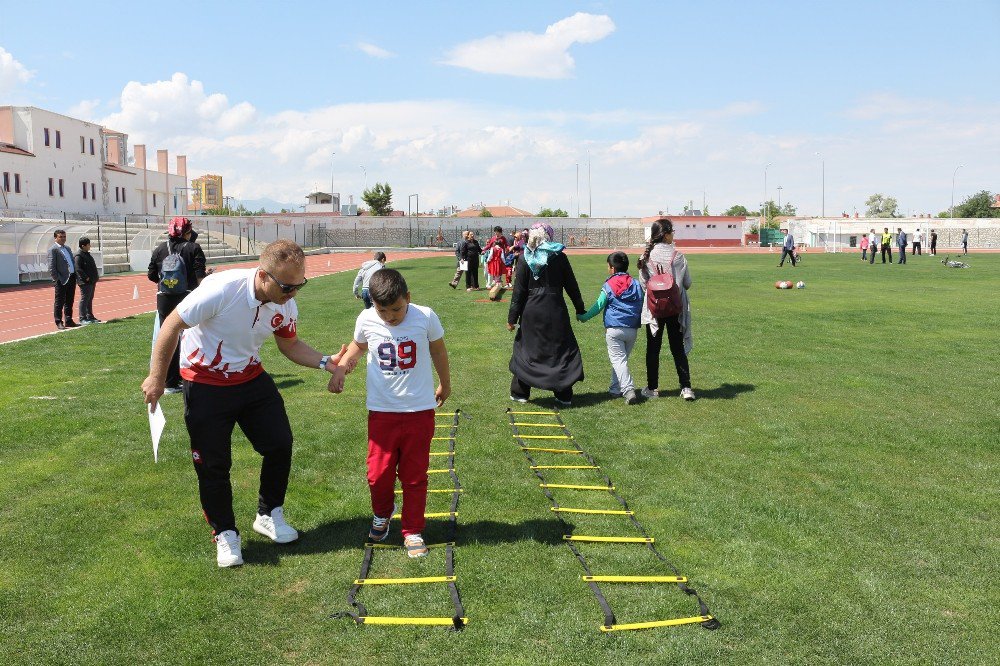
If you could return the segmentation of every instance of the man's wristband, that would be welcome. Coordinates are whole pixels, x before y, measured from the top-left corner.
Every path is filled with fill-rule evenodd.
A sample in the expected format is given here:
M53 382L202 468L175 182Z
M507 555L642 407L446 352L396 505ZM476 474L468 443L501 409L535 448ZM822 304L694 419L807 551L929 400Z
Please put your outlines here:
M326 370L327 365L330 358L330 355L323 355L318 365L319 369Z

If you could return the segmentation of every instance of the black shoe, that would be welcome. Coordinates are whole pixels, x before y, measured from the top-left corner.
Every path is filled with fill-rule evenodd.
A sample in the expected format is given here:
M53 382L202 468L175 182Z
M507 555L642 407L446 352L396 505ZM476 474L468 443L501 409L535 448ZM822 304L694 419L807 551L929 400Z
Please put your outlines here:
M65 330L66 327L62 321L56 321L56 326L58 330Z
M449 286L453 289L457 289L457 284L453 282L449 282Z
M67 319L65 323L65 328L70 328L79 327L80 325L71 319Z
M103 323L103 321L93 316L88 319L91 323Z
M630 390L624 395L627 405L634 405L640 402L640 398L639 398L634 390Z

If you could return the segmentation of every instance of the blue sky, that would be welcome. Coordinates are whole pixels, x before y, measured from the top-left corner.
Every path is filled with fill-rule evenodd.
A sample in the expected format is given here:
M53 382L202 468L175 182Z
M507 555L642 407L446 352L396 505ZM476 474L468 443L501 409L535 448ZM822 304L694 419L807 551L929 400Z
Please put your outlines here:
M546 206L588 211L586 163L591 162L593 214L610 216L678 212L690 201L717 213L737 202L755 208L764 197L765 164L769 198L793 202L804 215L822 212L824 168L826 214L862 209L869 193L895 195L903 212L938 212L950 204L952 175L957 165L956 200L982 189L1000 191L1000 2L702 2L455 2L389 3L378 8L360 3L174 3L168 6L131 3L0 2L0 103L33 105L107 124L130 135L132 142L188 155L189 173L220 172L231 195L299 202L315 187L359 195L365 181L392 183L397 207L405 208L407 193L420 192L421 208L505 201L533 210ZM581 165L579 202L576 193L576 164Z

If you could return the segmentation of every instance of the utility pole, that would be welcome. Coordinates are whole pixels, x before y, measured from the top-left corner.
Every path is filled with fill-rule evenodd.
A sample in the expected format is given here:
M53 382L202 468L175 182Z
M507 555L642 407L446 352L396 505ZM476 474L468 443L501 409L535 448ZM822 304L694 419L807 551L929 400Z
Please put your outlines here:
M576 217L579 218L580 216L580 210L579 187L579 164L577 161L576 166L576 193L577 213Z

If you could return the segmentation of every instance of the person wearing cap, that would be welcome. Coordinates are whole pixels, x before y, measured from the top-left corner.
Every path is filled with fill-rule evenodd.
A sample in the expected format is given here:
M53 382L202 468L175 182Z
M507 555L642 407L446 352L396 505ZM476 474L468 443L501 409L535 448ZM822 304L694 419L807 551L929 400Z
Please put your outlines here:
M206 259L202 249L195 239L191 221L183 217L173 217L168 226L168 239L155 248L151 256L147 274L148 279L158 285L157 302L157 311L161 327L168 316L201 281L206 275ZM183 293L164 293L161 284L163 262L169 254L179 254L184 263L187 275L187 290ZM166 393L179 393L182 389L179 359L179 345L176 345L166 376Z

